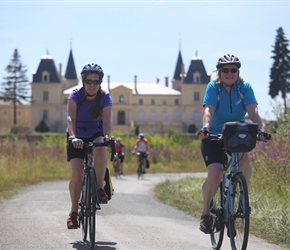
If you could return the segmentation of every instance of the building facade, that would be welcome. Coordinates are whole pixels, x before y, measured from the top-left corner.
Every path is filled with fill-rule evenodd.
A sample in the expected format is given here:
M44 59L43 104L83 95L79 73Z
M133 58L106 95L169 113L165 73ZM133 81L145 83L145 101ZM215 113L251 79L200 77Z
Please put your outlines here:
M119 131L126 134L133 134L137 125L139 130L146 133L165 133L169 131L187 132L189 125L195 124L197 128L201 127L203 111L202 103L205 89L210 78L206 71L201 59L196 57L191 59L189 67L186 73L181 53L179 50L175 69L171 82L173 87L169 87L169 77L165 77L164 83L156 82L154 83L138 82L138 77L135 75L132 82L110 82L110 76L105 75L101 87L106 91L110 92L113 101L112 118L112 125L113 131ZM70 50L67 66L64 74L62 71L62 64L59 64L57 68L52 57L47 55L41 58L40 63L36 72L33 76L31 87L33 102L25 107L30 115L30 121L25 123L32 132L43 119L46 123L52 132L64 133L66 128L67 108L67 98L72 89L82 86L76 71L72 50Z

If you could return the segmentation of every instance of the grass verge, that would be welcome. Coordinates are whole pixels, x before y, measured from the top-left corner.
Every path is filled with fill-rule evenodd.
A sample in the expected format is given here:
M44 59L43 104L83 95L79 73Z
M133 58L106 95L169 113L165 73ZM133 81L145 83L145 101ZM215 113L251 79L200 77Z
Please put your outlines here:
M250 234L260 237L271 243L284 247L290 248L290 237L289 230L290 226L289 213L290 215L289 201L285 200L282 202L271 197L262 195L262 197L254 193L254 190L250 190L250 202L252 209L250 220ZM184 179L176 181L172 181L168 180L163 183L156 186L154 191L156 196L161 202L174 207L194 217L199 218L202 208L202 195L201 188L204 178L198 178L188 177Z

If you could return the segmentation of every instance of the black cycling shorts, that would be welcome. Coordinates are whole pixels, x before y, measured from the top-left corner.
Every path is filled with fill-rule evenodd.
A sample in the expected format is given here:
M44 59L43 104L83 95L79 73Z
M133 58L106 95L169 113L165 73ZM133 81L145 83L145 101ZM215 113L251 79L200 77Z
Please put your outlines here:
M121 163L125 162L124 161L124 155L121 153L117 153Z
M211 164L214 163L218 163L223 164L224 162L224 154L223 143L216 140L213 140L205 139L201 141L201 150L206 167Z
M69 137L68 133L67 136L67 161L69 162L70 160L75 158L84 159L85 155L85 150L83 149L74 148L71 143L72 142L68 139ZM104 136L103 133L97 133L92 136L88 138L83 138L77 137L85 142L88 142L95 141L93 140L100 136Z

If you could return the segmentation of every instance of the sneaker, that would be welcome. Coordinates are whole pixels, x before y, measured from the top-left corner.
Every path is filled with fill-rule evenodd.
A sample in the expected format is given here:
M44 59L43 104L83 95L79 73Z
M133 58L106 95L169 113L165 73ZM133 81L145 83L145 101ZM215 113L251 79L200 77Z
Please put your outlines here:
M108 202L108 200L109 198L104 189L101 188L97 190L98 199L100 204L107 204Z
M70 229L77 229L78 227L78 213L76 212L71 212L70 211L69 216L67 220L67 228Z
M212 233L212 224L211 219L209 215L202 215L200 219L200 231L205 232L203 233L208 234Z

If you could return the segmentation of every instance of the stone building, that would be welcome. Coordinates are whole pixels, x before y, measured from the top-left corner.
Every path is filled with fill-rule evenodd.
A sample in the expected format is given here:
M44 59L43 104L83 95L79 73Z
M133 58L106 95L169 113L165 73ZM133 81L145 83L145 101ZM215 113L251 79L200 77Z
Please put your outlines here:
M159 82L138 82L138 76L134 76L131 82L110 82L110 76L105 76L101 85L102 89L110 92L113 100L112 119L113 131L119 131L128 134L132 134L137 125L140 131L147 133L165 133L169 131L175 131L186 132L191 124L195 124L198 129L202 124L202 118L203 110L202 103L205 89L207 84L210 80L210 76L206 72L203 62L200 58L195 57L191 59L188 70L186 72L182 57L181 52L179 50L175 70L171 81L172 87L169 86L169 77L165 77L163 85ZM67 98L72 89L82 85L76 70L72 50L70 50L67 64L64 74L61 63L57 68L52 57L47 55L41 58L40 63L36 72L33 76L31 87L33 102L27 107L31 116L29 128L32 132L40 121L44 120L50 129L50 131L64 133L66 128L67 106ZM2 112L0 116L4 116Z

